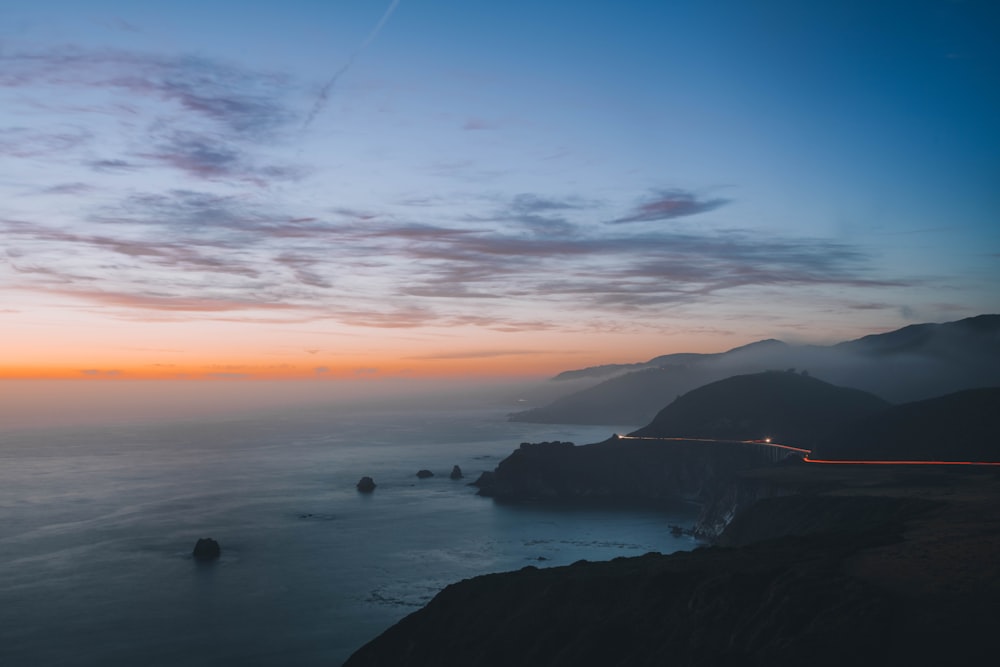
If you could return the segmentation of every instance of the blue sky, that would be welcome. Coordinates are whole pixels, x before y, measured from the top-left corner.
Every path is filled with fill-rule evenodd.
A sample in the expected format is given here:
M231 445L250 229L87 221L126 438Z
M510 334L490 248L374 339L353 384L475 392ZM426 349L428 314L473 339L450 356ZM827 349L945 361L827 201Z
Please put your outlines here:
M264 372L263 356L309 372L340 368L360 374L432 371L431 362L554 368L638 359L677 350L719 350L766 337L829 342L922 321L945 321L998 310L1000 275L1000 9L991 2L417 2L209 2L6 2L0 10L0 325L10 336L8 366L57 364L84 370L216 364L248 375ZM70 330L78 357L64 352Z

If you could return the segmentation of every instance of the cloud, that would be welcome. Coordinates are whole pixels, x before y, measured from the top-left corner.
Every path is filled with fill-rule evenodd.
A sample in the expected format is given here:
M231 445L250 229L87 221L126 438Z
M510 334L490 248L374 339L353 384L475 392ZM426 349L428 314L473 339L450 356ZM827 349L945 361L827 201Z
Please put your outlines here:
M39 290L53 294L77 298L99 303L103 305L133 310L143 310L198 313L213 313L252 310L282 310L294 308L291 304L273 303L262 300L242 299L231 299L193 296L187 297L169 296L158 294L134 294L72 288Z
M72 183L66 183L58 184L42 189L40 193L46 195L74 195L83 194L95 190L94 186L80 182L74 182Z
M65 126L59 129L43 130L37 130L20 127L0 128L0 155L5 155L17 158L30 158L48 156L61 156L95 139L93 133L85 129L73 126Z
M258 166L249 155L222 137L199 133L175 131L158 144L156 152L138 153L137 155L183 171L194 177L210 180L233 179L248 181L262 186L274 181L298 180L305 172L305 168L279 165Z
M536 236L564 236L577 234L578 225L565 217L566 213L594 206L594 202L587 202L578 198L567 198L561 199L544 197L529 193L521 193L502 203L493 215L482 217L469 216L467 220L479 222L498 222L518 224Z
M576 327L583 317L593 321L634 312L660 313L663 307L715 300L724 294L829 287L869 291L906 286L913 282L885 278L872 256L856 245L823 239L770 235L735 229L683 233L675 228L600 224L602 203L577 196L549 196L537 193L456 199L430 195L439 206L400 209L288 204L278 199L187 189L130 193L117 200L102 195L100 208L80 212L74 227L0 218L8 260L0 265L16 287L112 306L111 316L147 319L188 317L241 322L332 322L370 328L466 327L514 332ZM207 169L228 170L240 155L199 153L200 143L190 153ZM881 294L857 299L862 302L888 300ZM480 215L455 213L478 207Z
M99 172L112 173L116 172L133 171L143 166L123 159L101 159L99 160L89 160L84 162L85 166L88 166L94 170Z
M120 236L82 234L52 229L22 222L17 224L9 223L5 226L13 238L48 244L56 243L75 248L93 257L93 252L87 253L87 248L109 252L131 258L144 260L151 265L172 269L207 271L214 273L224 273L257 278L258 271L244 262L228 256L222 244L212 244L211 253L204 252L198 246L205 247L205 243L193 243L189 241L174 241L131 239Z
M0 128L0 155L82 164L99 173L121 173L160 167L179 170L187 176L211 181L236 180L266 186L273 182L297 180L308 172L304 165L274 164L267 151L287 140L298 116L292 109L293 99L300 93L286 76L258 71L200 57L169 57L125 51L62 48L42 52L0 52L0 86L19 89L15 103L31 111L37 128ZM100 116L101 122L88 122L88 117ZM104 154L93 156L95 146Z
M120 376L122 372L116 369L109 370L97 369L84 369L79 371L83 375L89 377L115 377Z
M658 191L653 198L641 204L628 215L609 221L614 224L667 220L699 214L716 209L730 202L730 200L719 198L704 200L699 200L694 194L680 190L673 189Z
M275 258L275 261L286 266L292 270L295 277L302 284L325 289L332 287L332 283L325 277L317 271L312 270L312 267L323 264L320 259L306 256L300 254L284 253Z
M474 118L470 118L466 120L462 127L463 130L472 131L496 129L499 125L499 123L476 117Z
M451 352L407 357L410 359L433 360L452 360L493 358L509 356L539 355L550 354L552 351L514 349L516 350L488 350L457 352Z
M60 88L82 88L101 89L141 98L149 98L173 103L178 111L213 122L219 130L259 141L295 121L295 114L281 101L287 97L291 83L286 76L250 70L201 57L188 56L168 57L125 51L64 48L40 52L6 52L0 55L0 86L21 87L45 85Z

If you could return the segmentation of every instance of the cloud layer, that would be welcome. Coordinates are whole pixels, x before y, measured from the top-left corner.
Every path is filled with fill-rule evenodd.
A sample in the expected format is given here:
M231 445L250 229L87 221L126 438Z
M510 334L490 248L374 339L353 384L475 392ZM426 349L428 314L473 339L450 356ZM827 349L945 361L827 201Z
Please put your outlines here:
M706 223L698 233L663 223L714 212L733 202L665 184L652 192L636 186L621 203L585 191L431 190L351 201L352 189L317 187L313 166L288 149L300 141L306 86L285 75L254 70L201 57L163 57L126 51L69 49L0 54L0 83L26 124L0 127L0 155L39 174L34 182L8 187L8 202L0 207L0 231L6 240L0 271L13 289L63 298L123 319L202 319L286 323L314 322L385 329L469 326L503 332L579 329L606 318L657 318L678 306L712 302L734 293L826 287L854 291L903 287L905 282L881 276L869 252L844 241L757 233L730 217L725 228ZM464 129L485 129L494 125L475 118ZM440 165L426 168L428 179L441 177ZM470 170L464 165L445 170L448 174ZM488 349L479 356L504 355Z

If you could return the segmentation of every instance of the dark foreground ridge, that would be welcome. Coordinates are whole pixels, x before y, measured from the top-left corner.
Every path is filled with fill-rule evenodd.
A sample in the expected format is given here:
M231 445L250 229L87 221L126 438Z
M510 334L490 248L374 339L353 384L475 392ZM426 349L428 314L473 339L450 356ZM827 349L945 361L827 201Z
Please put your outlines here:
M995 653L994 633L1000 618L1000 478L991 470L889 469L866 466L821 467L799 465L757 470L744 483L791 489L789 495L762 499L730 523L717 545L665 556L657 554L547 569L527 567L519 571L473 578L449 586L422 609L410 615L355 653L346 667L495 667L514 665L555 667L685 665L911 665L980 664Z

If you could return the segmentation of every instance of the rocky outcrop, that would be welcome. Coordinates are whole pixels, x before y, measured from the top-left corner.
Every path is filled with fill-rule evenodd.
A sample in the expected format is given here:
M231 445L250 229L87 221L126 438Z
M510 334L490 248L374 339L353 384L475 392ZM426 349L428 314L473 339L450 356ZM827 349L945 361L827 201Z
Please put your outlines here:
M420 469L416 474L417 477L421 479L425 479L429 478L434 477L434 473L432 471L425 469Z
M727 486L739 471L773 463L773 450L732 442L704 442L689 440L665 441L613 438L601 443L579 446L566 442L523 443L493 471L485 473L475 482L481 495L509 502L546 501L563 503L600 501L613 502L674 502L689 501L706 502L715 497L718 490Z
M201 538L197 540L192 552L192 555L195 560L202 562L207 562L215 560L219 558L221 554L221 548L218 542L211 538Z
M356 485L357 490L362 493L369 493L373 492L377 485L375 483L372 477L368 476L363 476Z
M715 493L708 497L702 505L698 518L691 532L696 537L711 542L717 541L732 522L736 516L743 514L752 506L763 499L790 495L794 490L771 483L766 483L754 478L748 479L737 477L729 483L717 486Z
M463 479L463 474L461 469L458 465L454 465L449 476L453 480Z

